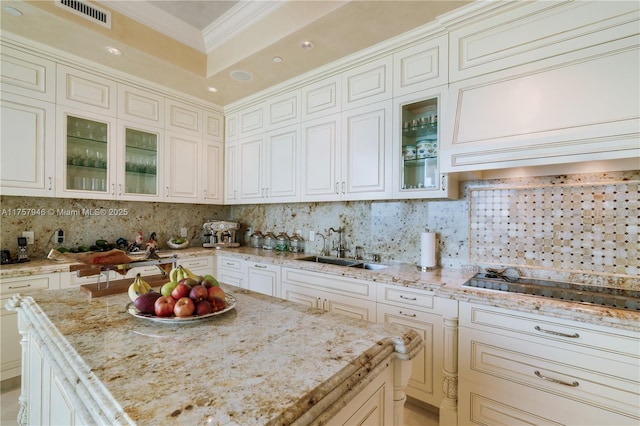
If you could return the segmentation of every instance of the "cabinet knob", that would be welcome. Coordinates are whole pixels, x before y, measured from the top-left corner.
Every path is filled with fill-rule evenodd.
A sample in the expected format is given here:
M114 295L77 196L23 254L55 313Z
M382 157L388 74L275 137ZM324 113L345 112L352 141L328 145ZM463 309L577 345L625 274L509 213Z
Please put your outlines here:
M114 196L115 196L115 184L111 184L112 189L111 190L111 195Z
M51 191L52 189L52 177L48 177L49 185L48 190Z

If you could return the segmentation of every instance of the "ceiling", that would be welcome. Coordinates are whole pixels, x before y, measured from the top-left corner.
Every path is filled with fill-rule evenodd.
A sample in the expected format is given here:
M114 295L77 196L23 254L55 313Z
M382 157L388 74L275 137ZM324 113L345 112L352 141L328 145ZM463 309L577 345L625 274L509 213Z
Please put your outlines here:
M424 0L396 1L369 0L337 1L320 0L238 1L216 0L186 1L92 1L88 3L111 12L111 29L98 25L56 5L54 0L2 0L2 30L118 70L174 89L204 100L223 106L392 37L433 21L437 16L464 5L467 1ZM247 81L238 81L231 77L233 71L243 71L252 78ZM119 48L124 54L118 57L107 54L104 49L107 45ZM299 46L304 41L313 41L315 48L305 50ZM7 12L7 5L23 13L19 16ZM281 57L281 62L274 62L273 57ZM208 91L211 86L218 91Z

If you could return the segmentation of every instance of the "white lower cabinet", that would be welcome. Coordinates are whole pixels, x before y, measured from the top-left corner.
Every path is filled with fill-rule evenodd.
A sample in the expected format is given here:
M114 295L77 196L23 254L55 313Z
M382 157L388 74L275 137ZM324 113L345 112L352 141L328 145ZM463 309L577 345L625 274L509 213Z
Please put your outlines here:
M392 395L394 390L393 375L393 367L388 367L384 372L377 377L369 384L351 401L331 419L329 420L328 424L335 425L359 425L378 426L398 424L394 422L394 407Z
M231 257L227 257L216 255L217 271L216 279L220 282L240 288L247 289L245 274L242 267L242 260Z
M214 265L214 260L213 256L203 256L199 257L190 258L182 259L177 258L177 264L187 268L192 272L197 275L202 275L202 276L210 274L213 275L215 270Z
M637 425L640 420L640 371L638 367L640 360L640 333L620 329L616 329L469 303L460 302L459 355L459 424L514 424Z
M361 280L330 275L308 271L304 271L284 267L282 271L282 298L331 312L339 313L351 317L375 322L376 318L375 283Z
M379 323L389 323L412 328L419 333L423 340L424 350L413 360L411 377L405 391L407 395L436 407L440 405L442 394L441 388L443 376L442 368L443 364L443 317L435 312L435 298L432 292L417 290L410 290L395 286L378 285L377 319Z
M60 287L60 273L53 273L49 274L34 275L12 278L7 278L0 280L0 330L0 382L21 375L21 364L22 354L20 342L21 338L18 329L18 322L17 313L6 310L4 306L11 297L16 294L26 294L36 292L59 289Z
M281 293L281 267L276 265L249 261L243 261L243 270L246 275L247 289L260 293L276 297L280 297Z

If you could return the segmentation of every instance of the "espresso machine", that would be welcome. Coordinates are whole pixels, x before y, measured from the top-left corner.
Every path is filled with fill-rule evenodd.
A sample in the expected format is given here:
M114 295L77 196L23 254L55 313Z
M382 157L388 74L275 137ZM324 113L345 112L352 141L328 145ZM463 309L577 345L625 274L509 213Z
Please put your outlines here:
M240 245L236 240L236 233L240 226L239 222L215 220L211 220L203 224L203 237L205 240L202 247L211 248L228 248L239 247Z

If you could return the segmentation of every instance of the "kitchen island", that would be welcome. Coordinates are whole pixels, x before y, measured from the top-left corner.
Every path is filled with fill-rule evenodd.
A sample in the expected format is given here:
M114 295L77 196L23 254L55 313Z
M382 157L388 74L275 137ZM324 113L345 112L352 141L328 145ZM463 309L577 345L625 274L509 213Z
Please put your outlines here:
M44 292L28 296L15 295L6 307L18 311L23 348L23 383L19 421L22 425L46 422L50 419L79 424L225 424L234 425L341 424L355 421L361 407L385 424L402 424L403 389L409 377L410 361L422 349L421 338L414 330L361 321L258 294L225 287L238 299L235 310L191 324L161 324L131 316L125 308L129 300L126 294L91 299L76 289Z

